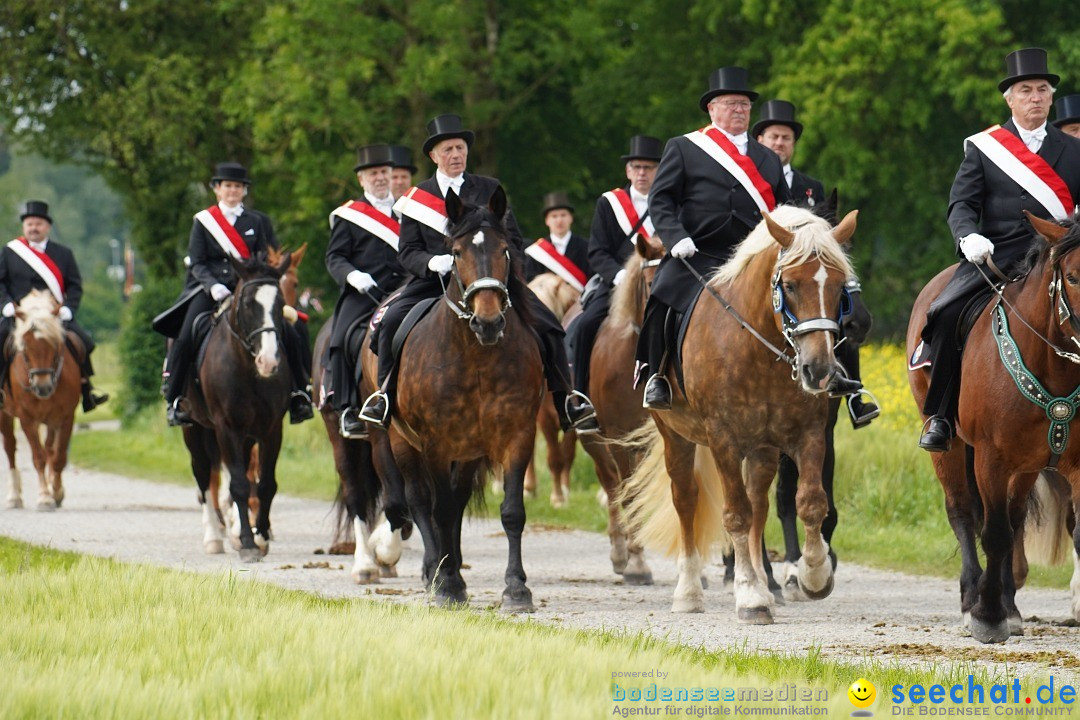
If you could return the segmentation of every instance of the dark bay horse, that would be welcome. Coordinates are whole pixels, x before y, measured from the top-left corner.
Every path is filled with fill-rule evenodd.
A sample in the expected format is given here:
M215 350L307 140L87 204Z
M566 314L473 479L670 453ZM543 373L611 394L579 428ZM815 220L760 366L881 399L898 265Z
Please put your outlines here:
M38 510L51 511L61 506L65 495L61 474L65 468L75 412L79 401L81 381L79 362L65 340L68 336L81 351L81 341L72 333L68 334L58 316L60 306L49 291L33 290L21 300L15 312L15 324L10 341L13 352L9 370L10 388L0 419L0 429L9 463L11 481L7 504L8 508L23 508L20 475L16 465L16 443L13 420L17 418L30 446L39 482ZM47 429L44 444L39 434L42 424Z
M279 281L290 265L291 255L285 252L276 266L268 264L264 256L242 262L230 260L239 281L233 294L217 312L207 340L204 358L197 374L197 381L188 386L186 395L195 424L183 429L203 507L204 547L213 552L222 541L220 525L209 490L212 473L223 461L230 475L230 493L239 521L239 555L244 562L258 561L268 551L270 534L270 507L277 490L276 464L282 438L282 418L287 408L291 385L287 354L284 350L284 301ZM258 510L253 530L248 513L250 482L247 474L250 455L256 442L259 448Z
M969 333L964 349L956 441L948 452L932 454L935 469L944 491L947 516L960 545L962 567L960 579L961 605L965 625L980 643L1003 642L1012 634L1022 634L1022 617L1015 604L1015 591L1021 580L1014 571L1017 535L1022 531L1031 490L1042 472L1053 473L1068 481L1074 509L1080 502L1080 443L1069 441L1069 424L1076 412L1080 381L1080 358L1074 354L1080 344L1080 320L1072 309L1080 306L1080 226L1074 218L1064 226L1027 215L1041 239L1034 244L1027 275L1003 288L1002 297L983 310ZM955 266L940 273L921 292L913 308L907 336L909 358L918 344L929 306L948 281ZM1080 529L1073 528L1074 570L1072 582L1072 615L1080 621ZM909 370L909 384L920 409L929 384L929 371L921 368ZM985 569L981 566L976 548L977 531L987 560Z
M470 499L482 492L489 467L502 466L505 492L500 514L510 547L502 609L528 611L534 609L521 558L521 537L525 521L523 477L534 450L536 418L544 386L539 344L523 313L527 311L527 290L516 261L512 261L504 220L507 208L505 193L500 186L486 208L464 206L452 191L445 199L450 226L448 250L454 259L454 269L446 279L448 290L405 340L400 363L397 402L390 437L394 458L403 475L412 517L424 540L423 577L441 604L467 603L460 543L463 513ZM366 342L362 356L364 377L376 378L376 359Z
M598 331L590 361L589 390L601 428L601 434L581 437L583 447L593 459L598 479L603 489L609 516L608 525L613 570L629 585L652 585L652 573L646 562L641 544L628 533L622 516L624 500L620 500L623 484L636 468L641 454L632 447L614 441L636 430L650 418L642 405L643 388L633 389L634 355L652 281L664 250L662 244L639 237L633 254L626 260L624 280L614 290L610 312Z
M799 585L810 598L821 599L833 590L833 571L821 528L829 507L821 482L828 408L827 386L838 369L833 350L839 334L840 303L845 279L854 273L841 244L850 240L856 226L854 210L833 230L827 221L801 208L782 206L755 228L714 276L690 315L682 351L685 392L669 370L675 397L671 411L651 412L653 421L636 434L648 452L627 485L628 521L643 542L679 556L679 576L672 607L673 612L704 612L701 572L711 545L726 532L735 550L735 598L738 621L755 624L771 623L774 598L767 588L761 548L770 490L781 451L794 459L800 471L796 510L805 527L805 542L798 572ZM726 309L717 296L724 298L734 312Z

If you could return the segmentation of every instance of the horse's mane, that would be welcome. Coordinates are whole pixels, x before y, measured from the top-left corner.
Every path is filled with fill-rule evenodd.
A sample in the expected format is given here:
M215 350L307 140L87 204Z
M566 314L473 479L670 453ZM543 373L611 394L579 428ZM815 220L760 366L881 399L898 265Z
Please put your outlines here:
M1059 258L1080 246L1080 216L1074 215L1058 224L1068 229L1066 236L1059 241L1052 244L1040 235L1036 234L1033 242L1024 260L1022 272L1025 276L1034 270L1055 258Z
M771 214L772 219L778 224L793 232L795 236L791 245L784 254L780 262L782 268L797 266L816 256L826 265L843 272L845 277L854 276L854 271L844 250L831 235L832 227L828 221L806 209L788 205L783 205L776 208ZM715 272L710 281L711 286L719 286L733 282L747 269L754 259L763 253L780 247L769 232L766 223L763 219L736 248L731 258Z
M528 285L544 305L550 309L560 321L569 308L576 302L580 295L575 288L554 273L544 272L533 278Z
M497 219L486 206L467 205L462 216L458 222L449 228L447 238L450 239L474 234L486 226L496 229L505 235L510 248L511 270L507 285L512 305L526 325L533 327L534 321L528 302L529 288L524 278L523 263L520 250L516 249L504 220Z
M643 294L640 290L641 277L644 272L643 259L636 251L630 255L624 265L626 274L620 284L616 286L612 295L609 316L614 327L619 329L623 336L632 332L643 312ZM640 239L639 242L648 242Z
M31 329L48 342L55 346L59 346L63 342L66 332L60 319L55 313L56 301L50 292L42 290L33 290L20 301L18 308L25 316L25 318L16 317L13 339L16 349L20 351L24 349L25 335Z

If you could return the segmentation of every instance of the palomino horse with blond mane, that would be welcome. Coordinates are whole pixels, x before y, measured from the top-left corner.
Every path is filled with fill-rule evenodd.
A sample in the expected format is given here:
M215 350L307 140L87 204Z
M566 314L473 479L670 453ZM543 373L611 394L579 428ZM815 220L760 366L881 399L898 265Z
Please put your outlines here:
M711 545L727 532L735 551L735 603L740 623L771 624L774 599L766 584L761 541L769 505L768 492L776 474L780 451L793 458L800 471L796 510L806 529L797 582L810 599L825 598L833 589L833 573L821 527L829 508L821 479L829 404L826 389L838 369L833 349L839 339L841 298L851 265L842 247L856 230L853 211L833 230L827 221L803 209L782 205L754 229L710 281L690 314L682 348L683 384L668 370L675 397L671 411L652 412L653 421L636 434L649 452L627 484L628 520L643 542L679 556L679 573L672 612L703 612L705 608L701 573Z
M79 359L74 356L72 347L82 350L81 343L74 333L67 334L58 316L59 306L48 291L34 290L24 297L16 310L14 331L11 337L12 358L9 372L10 390L0 418L0 428L9 462L11 484L7 504L9 508L22 508L21 479L16 464L16 447L14 419L18 419L30 446L39 481L38 510L51 511L61 506L64 496L62 472L65 467L75 411L80 397ZM44 444L39 433L42 425L47 429Z

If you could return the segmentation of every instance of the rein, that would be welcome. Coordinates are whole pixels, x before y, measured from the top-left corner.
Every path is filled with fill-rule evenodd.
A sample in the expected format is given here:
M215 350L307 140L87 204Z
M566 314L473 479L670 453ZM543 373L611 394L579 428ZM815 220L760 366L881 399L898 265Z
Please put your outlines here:
M469 305L472 296L479 292L485 290L494 290L500 295L502 302L501 315L512 307L508 286L512 270L509 249L505 251L507 262L507 278L505 282L489 276L479 278L471 283L466 287L460 277L455 259L451 273L461 296L460 300L453 300L448 293L449 287L443 280L439 273L439 281L443 288L443 299L458 318L464 321L469 321L476 315Z
M63 346L62 344L55 350L55 360L53 366L49 368L35 368L30 366L30 362L26 355L25 349L20 353L24 362L28 369L28 377L26 383L21 383L24 390L42 399L46 399L52 395L56 388L56 379L62 371L64 357ZM35 391L33 383L35 377L40 375L47 375L52 386L52 390L46 395L42 396L38 395Z
M282 340L277 326L273 324L266 326L262 326L244 335L236 328L235 323L239 309L240 301L232 303L232 295L225 301L233 306L226 319L225 325L233 336L247 351L253 358L258 354L258 350L254 345L254 340L264 333L274 333L280 344ZM272 285L279 288L278 279L259 279L245 282L238 293L241 297L248 287L257 287L265 285ZM221 316L226 314L225 302L223 303L221 313L214 318L219 320Z

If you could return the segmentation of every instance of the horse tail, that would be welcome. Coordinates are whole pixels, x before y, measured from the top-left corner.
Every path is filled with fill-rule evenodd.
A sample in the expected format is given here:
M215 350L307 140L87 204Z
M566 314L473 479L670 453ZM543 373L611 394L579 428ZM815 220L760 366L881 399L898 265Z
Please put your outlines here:
M346 505L343 483L339 482L333 503L334 523L334 530L331 541L331 547L337 546L354 541L352 529L354 517Z
M670 556L678 556L682 550L682 527L672 499L671 480L666 467L664 442L654 422L650 421L624 438L619 443L642 450L643 458L629 479L620 495L628 527L638 541ZM708 558L712 544L718 540L731 544L722 523L724 496L718 472L711 454L706 447L696 446L693 478L699 495L694 518L694 547L703 560Z
M1069 500L1069 489L1067 483L1056 473L1044 473L1040 474L1029 497L1024 530L1024 548L1028 560L1035 563L1052 566L1064 563L1073 544L1067 529L1067 504Z

